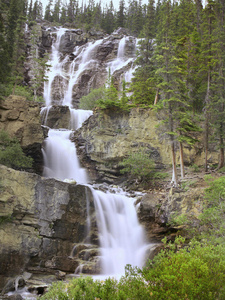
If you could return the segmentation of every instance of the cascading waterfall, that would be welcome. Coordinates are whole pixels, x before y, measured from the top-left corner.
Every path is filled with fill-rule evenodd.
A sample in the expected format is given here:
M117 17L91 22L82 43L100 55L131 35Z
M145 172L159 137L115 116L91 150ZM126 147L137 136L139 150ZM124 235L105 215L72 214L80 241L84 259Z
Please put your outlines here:
M110 71L111 75L117 70L122 68L127 65L127 64L133 60L133 58L126 58L125 53L125 49L127 38L128 37L123 37L120 41L118 47L117 55L116 59L108 63L107 66Z
M143 228L140 225L138 221L133 200L122 194L103 193L102 191L93 191L93 195L95 200L95 204L97 215L97 219L102 258L101 258L103 273L105 275L121 275L124 273L124 269L127 264L134 266L142 267L144 262L144 258L146 250L146 246Z
M80 75L85 69L89 68L91 64L96 64L96 61L92 58L99 45L102 43L102 40L99 40L93 43L88 43L88 45L84 48L82 50L75 60L71 63L72 68L71 68L69 81L68 88L65 94L63 101L63 105L67 105L71 108L72 102L71 104L72 98L72 94L74 85L76 84L78 79ZM76 52L75 55L76 57Z
M43 152L44 162L44 170L43 175L47 177L52 177L61 180L69 179L74 180L80 183L88 183L88 178L85 169L80 167L80 163L76 154L76 149L72 143L69 138L72 131L64 130L56 130L50 129L48 133L48 137L45 141Z
M103 273L106 275L117 275L123 273L126 264L141 267L144 262L144 254L146 250L146 246L143 229L138 222L133 199L127 197L121 192L116 194L106 193L96 190L90 185L92 191L95 204L99 234L99 238L101 250L101 258ZM65 32L65 29L60 29L57 33L57 39L52 48L51 67L47 75L50 77L44 86L44 95L47 108L42 109L43 119L43 124L47 119L49 109L52 103L51 94L51 86L55 76L59 75L68 80L67 88L61 103L69 106L71 115L70 129L75 130L79 128L82 124L92 113L93 111L77 110L72 107L72 99L73 87L76 83L81 73L89 66L96 63L92 56L97 50L102 40L82 46L82 49L76 49L75 60L71 63L69 79L63 70L63 62L60 62L60 56L59 51L60 39ZM71 130L62 130L50 129L43 148L44 164L44 176L49 177L53 177L62 180L71 179L83 184L88 184L88 177L85 169L81 167L77 156L75 146L70 140ZM128 63L129 59L125 59L125 52L126 36L120 40L117 58L109 64L114 71L120 67ZM87 214L89 218L89 201L87 198ZM87 230L90 230L90 218L87 222ZM67 57L63 60L68 62ZM80 266L79 270L83 270Z

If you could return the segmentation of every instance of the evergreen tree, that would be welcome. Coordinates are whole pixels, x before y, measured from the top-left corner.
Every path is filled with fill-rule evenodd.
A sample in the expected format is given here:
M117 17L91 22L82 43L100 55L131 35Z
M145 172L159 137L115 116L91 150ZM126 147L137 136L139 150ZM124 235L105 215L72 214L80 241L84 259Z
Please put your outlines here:
M52 10L52 8L53 0L49 0L48 4L47 5L45 10L45 14L44 19L51 22L53 21Z
M117 11L116 18L116 26L119 27L125 27L126 18L125 11L125 0L120 0L119 5L119 10Z
M60 14L61 4L61 0L57 0L55 3L53 12L52 17L53 21L55 22L59 22L60 20Z
M105 9L104 9L102 21L101 23L102 29L106 31L106 33L111 34L115 28L115 20L114 13L115 15L113 3L111 0L110 3L109 7L106 5Z
M213 32L215 21L215 3L213 0L209 0L204 10L202 26L201 30L202 32L202 43L201 60L200 71L203 76L205 76L204 80L205 86L204 112L205 121L204 130L204 135L205 157L205 171L209 170L208 169L208 152L210 117L210 108L212 100L212 84L213 66L214 62L213 57L213 51L212 47L213 43Z
M7 80L7 76L9 73L9 60L7 48L6 38L5 25L5 21L3 15L5 8L2 2L0 4L0 83L2 83L6 81Z
M169 138L171 146L173 172L172 181L177 186L178 180L176 166L175 141L179 141L181 170L181 177L184 177L183 148L183 142L191 144L195 141L187 134L191 131L198 129L193 122L189 112L189 101L186 81L187 83L187 75L186 52L183 46L183 39L178 39L177 24L176 25L177 20L174 16L177 12L177 6L172 5L170 0L167 0L162 3L161 14L161 27L158 31L156 43L156 59L159 67L156 72L162 78L158 86L160 90L162 99L158 106L164 110L164 115L168 115L168 118L164 122L168 129L167 134Z
M137 0L133 1L129 0L129 3L127 11L127 19L126 26L130 31L132 34L138 36L140 33L142 29L143 25L143 18L142 9L141 0L139 0L139 3Z
M15 32L16 28L18 28L17 23L18 19L23 15L24 3L24 1L22 0L11 0L10 3L7 19L7 29L6 31L7 39L8 53L10 58L12 58L14 49L15 38L16 40Z
M214 2L215 20L214 26L212 34L212 94L211 101L209 105L209 112L211 116L211 122L215 135L213 139L218 141L218 146L220 154L218 168L222 168L224 165L224 148L225 126L225 22L224 18L225 12L225 3L219 0Z
M153 57L154 51L154 40L156 31L155 16L155 0L149 0L147 11L146 22L142 33L143 39L140 40L138 48L137 57L135 63L137 67L134 73L134 75L130 89L133 93L131 99L133 103L138 104L153 104L158 95L158 90L156 87L156 78L155 74L156 68Z

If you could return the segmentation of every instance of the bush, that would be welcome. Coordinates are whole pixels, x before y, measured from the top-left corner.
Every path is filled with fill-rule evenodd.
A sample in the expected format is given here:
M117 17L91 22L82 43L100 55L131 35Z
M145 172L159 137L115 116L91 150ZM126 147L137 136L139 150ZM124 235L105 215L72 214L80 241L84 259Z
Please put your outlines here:
M24 154L22 149L17 139L13 138L10 138L8 134L4 131L2 130L0 133L0 164L6 165L6 166L14 168L28 168L32 167L33 158L29 157L28 157Z
M201 237L213 240L216 242L217 238L220 243L224 243L225 227L224 210L225 212L225 176L213 180L213 178L208 176L206 179L209 183L209 187L205 191L205 207L202 214L199 217L201 224Z
M129 173L132 177L138 177L140 176L142 180L146 180L153 176L155 172L155 165L152 159L150 159L149 154L145 153L144 150L139 150L139 152L136 152L132 153L119 164L123 167L120 172L123 174L125 173Z
M123 111L127 111L130 110L131 106L128 105L128 98L123 94L121 99L119 99L118 91L117 90L114 86L112 82L108 88L105 88L105 92L103 98L100 99L96 101L96 106L101 109L103 110L108 109L114 109Z
M31 91L29 87L25 86L23 86L17 85L15 88L14 94L20 96L26 97L27 100L33 100L32 92ZM12 93L14 88L13 84L9 83L7 84L0 84L0 95L6 97L10 96Z
M193 299L204 300L225 299L225 248L221 245L216 245L203 243L192 241L188 247L182 248L178 248L182 245L177 244L178 252L175 252L175 244L168 250L164 250L150 263L148 267L144 268L142 272L143 279L148 283L148 290L153 299L187 299L191 300Z
M100 87L102 88L95 89L90 92L87 96L83 96L80 100L79 108L81 109L88 110L94 110L94 109L96 105L96 101L98 101L100 99L104 98L105 89L104 87Z

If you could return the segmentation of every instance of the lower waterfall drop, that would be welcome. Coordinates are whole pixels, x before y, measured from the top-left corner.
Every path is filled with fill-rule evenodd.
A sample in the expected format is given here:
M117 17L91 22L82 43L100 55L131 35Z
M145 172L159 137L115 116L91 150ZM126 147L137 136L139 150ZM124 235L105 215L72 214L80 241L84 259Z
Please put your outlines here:
M105 193L101 191L92 190L96 209L98 230L99 230L99 237L101 249L101 263L103 274L117 277L123 275L125 270L125 266L128 264L133 266L142 267L144 263L144 259L147 248L145 241L144 231L138 221L133 199L127 197L121 194Z

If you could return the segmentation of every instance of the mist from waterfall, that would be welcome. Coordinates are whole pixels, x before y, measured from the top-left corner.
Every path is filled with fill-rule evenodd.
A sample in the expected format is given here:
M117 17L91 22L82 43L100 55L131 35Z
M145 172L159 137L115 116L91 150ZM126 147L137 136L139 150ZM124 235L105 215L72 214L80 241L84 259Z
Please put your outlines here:
M68 56L62 58L59 51L60 40L67 29L60 28L57 32L57 38L55 42L52 46L52 51L51 58L49 62L51 66L47 72L48 80L44 85L44 95L46 107L42 109L42 119L43 125L45 125L54 99L52 99L52 84L56 76L61 76L64 80L64 97L60 101L62 105L67 105L70 110L70 130L66 129L49 129L48 136L45 140L43 147L44 167L43 175L61 180L74 180L79 183L86 184L89 182L87 171L81 167L76 151L75 145L71 142L70 138L72 130L76 130L81 127L83 122L92 115L92 111L78 110L73 108L72 100L74 87L77 83L83 71L91 66L98 64L94 58L99 46L104 40L99 40L74 49L74 60L70 62L69 75L65 71L64 64L69 62ZM93 195L96 212L96 219L99 233L99 237L101 252L101 258L102 272L106 275L123 275L126 264L134 266L142 267L144 262L144 256L146 249L145 237L143 229L138 222L137 215L134 204L134 199L126 197L122 191L116 194L112 193L106 193L96 190L89 185ZM125 48L128 37L123 37L119 43L117 57L107 64L106 68L111 67L113 72L129 63L133 58L125 58ZM90 218L87 222L87 230L91 230ZM87 213L89 218L89 200L87 200Z

